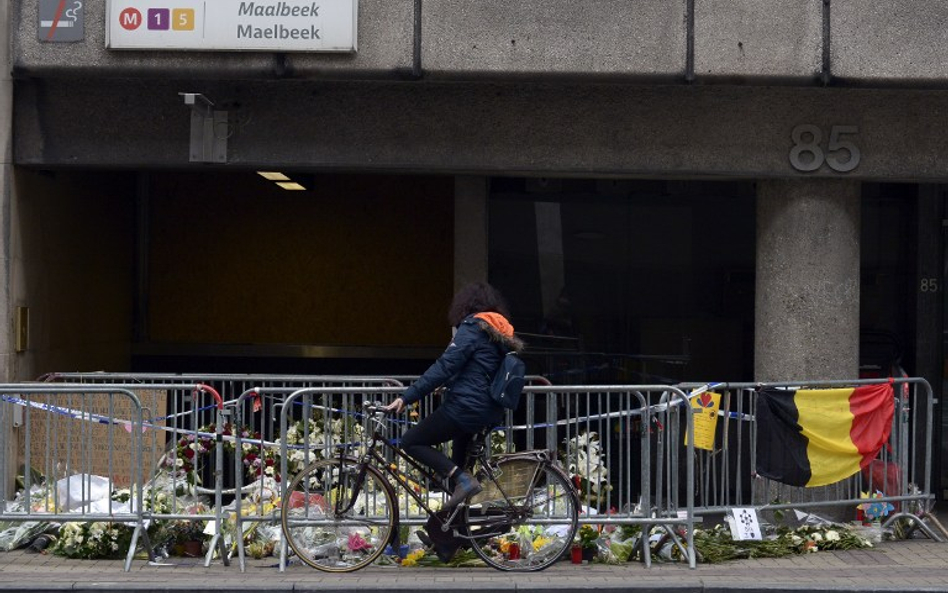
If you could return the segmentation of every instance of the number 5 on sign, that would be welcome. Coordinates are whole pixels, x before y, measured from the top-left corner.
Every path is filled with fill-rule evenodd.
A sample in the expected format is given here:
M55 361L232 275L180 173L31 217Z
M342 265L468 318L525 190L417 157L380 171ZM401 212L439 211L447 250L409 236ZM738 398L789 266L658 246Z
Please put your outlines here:
M800 124L793 128L791 135L793 146L790 151L789 158L791 165L799 171L810 172L818 170L824 163L836 172L845 173L852 171L858 166L861 158L861 153L858 147L851 138L858 133L858 127L849 125L835 125L830 128L829 140L823 148L823 130L816 125L808 124Z

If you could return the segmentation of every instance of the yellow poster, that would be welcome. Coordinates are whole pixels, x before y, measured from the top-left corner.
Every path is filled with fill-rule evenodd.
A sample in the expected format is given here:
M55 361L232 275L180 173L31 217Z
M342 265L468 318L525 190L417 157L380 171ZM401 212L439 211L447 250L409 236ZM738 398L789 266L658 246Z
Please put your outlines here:
M691 398L691 404L695 411L693 415L694 423L695 448L713 451L716 431L718 413L722 394L713 392L705 392ZM685 445L688 445L688 436L686 432L685 437Z

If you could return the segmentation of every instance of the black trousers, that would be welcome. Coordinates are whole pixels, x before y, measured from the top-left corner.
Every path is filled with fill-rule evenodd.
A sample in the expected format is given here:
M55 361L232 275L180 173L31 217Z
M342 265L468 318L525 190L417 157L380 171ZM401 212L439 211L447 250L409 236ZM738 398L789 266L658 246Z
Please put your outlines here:
M402 449L412 458L429 467L441 476L447 478L455 466L460 467L465 463L468 448L472 440L473 434L467 432L445 413L443 406L439 408L405 433L401 440ZM438 445L452 440L452 455L450 459L432 445Z

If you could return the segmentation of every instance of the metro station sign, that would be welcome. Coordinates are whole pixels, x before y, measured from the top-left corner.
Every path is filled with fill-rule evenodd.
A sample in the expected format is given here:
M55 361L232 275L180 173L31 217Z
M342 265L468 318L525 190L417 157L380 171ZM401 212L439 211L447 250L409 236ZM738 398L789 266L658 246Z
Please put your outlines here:
M107 0L106 48L110 49L137 50L244 51L308 52L353 52L357 50L357 24L358 0Z

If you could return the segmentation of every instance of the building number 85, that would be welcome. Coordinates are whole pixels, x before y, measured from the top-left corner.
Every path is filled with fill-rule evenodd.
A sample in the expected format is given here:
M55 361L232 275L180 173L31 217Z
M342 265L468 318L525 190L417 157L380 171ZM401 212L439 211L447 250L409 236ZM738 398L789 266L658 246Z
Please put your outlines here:
M791 136L793 141L793 146L789 154L790 163L797 171L810 172L818 170L824 163L831 169L837 172L844 173L852 171L858 166L861 156L860 150L850 138L858 132L858 127L849 125L835 125L830 128L830 135L824 151L823 144L823 132L818 126L810 124L800 124L793 128Z

